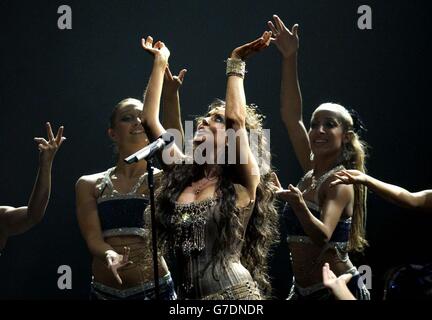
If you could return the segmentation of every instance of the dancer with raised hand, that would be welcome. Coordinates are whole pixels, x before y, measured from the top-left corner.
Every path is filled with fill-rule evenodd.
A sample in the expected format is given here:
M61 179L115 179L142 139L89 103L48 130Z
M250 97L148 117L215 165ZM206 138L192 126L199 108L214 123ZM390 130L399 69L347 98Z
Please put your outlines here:
M0 206L0 251L5 247L8 237L21 234L28 230L40 222L43 218L48 205L51 191L51 175L54 158L59 148L66 139L63 135L64 127L60 126L55 137L50 124L48 121L46 124L47 135L47 139L40 137L34 138L39 150L39 165L35 183L27 206L17 208L9 206Z
M103 172L82 176L76 184L77 215L82 234L93 257L92 270L91 298L105 300L144 300L156 298L151 244L150 217L144 213L149 201L149 193L147 177L147 164L145 160L132 164L126 164L123 159L148 145L148 139L141 122L143 103L137 99L127 98L117 104L111 114L108 135L114 143L118 152L116 165ZM164 122L170 128L177 130L183 135L180 117L179 89L184 79L184 69L175 77L166 67L164 83ZM177 299L171 275L162 255L158 255L159 298L165 300ZM155 169L155 186L158 186L163 175L161 170Z
M348 251L362 251L366 244L364 227L365 221L365 190L361 185L356 187L340 185L330 189L331 175L344 168L364 171L365 159L364 143L360 139L357 121L343 106L333 103L323 103L312 114L310 129L306 130L303 120L302 102L297 73L297 58L299 45L298 24L289 29L276 14L268 24L273 33L272 43L276 45L282 56L281 105L281 114L296 155L305 173L297 187L290 185L286 190L279 185L278 197L286 202L284 213L287 221L288 235L287 239L291 255L295 280L288 299L330 299L328 290L323 286L321 265L325 262L329 262L337 275L350 273L354 276L348 285L358 299L369 299L369 293L365 286L357 286L359 273L350 260Z

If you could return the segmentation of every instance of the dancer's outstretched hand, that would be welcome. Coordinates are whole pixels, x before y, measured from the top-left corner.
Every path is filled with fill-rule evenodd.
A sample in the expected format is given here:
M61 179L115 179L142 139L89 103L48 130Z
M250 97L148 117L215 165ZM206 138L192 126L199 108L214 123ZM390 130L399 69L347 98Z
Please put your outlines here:
M172 73L169 68L168 66L165 71L163 87L163 93L166 94L170 95L172 94L176 94L179 89L183 83L187 70L186 69L182 69L179 73L178 75L172 75Z
M159 41L157 41L154 45L153 43L153 39L150 35L146 39L142 38L141 41L142 46L144 50L153 55L155 59L155 62L158 62L165 65L168 65L168 61L170 54L170 52L163 42Z
M348 283L352 277L352 274L343 274L337 277L331 269L328 263L325 263L322 269L323 282L324 286L331 290L336 297L340 300L355 300L355 297L352 295L347 286Z
M274 23L272 21L268 21L268 25L273 34L273 39L272 37L271 42L275 44L281 53L284 58L288 58L298 50L299 46L298 28L298 24L294 24L291 30L288 29L283 22L277 15L273 15Z
M62 125L58 130L56 136L54 137L51 126L49 122L46 123L47 136L48 140L44 138L40 137L35 137L34 140L37 144L40 152L39 157L41 164L52 164L55 155L59 148L66 139L63 135L64 128Z
M332 187L339 184L364 184L367 182L367 178L366 174L360 171L356 170L343 170L333 174L333 177L336 179L330 183L330 187Z

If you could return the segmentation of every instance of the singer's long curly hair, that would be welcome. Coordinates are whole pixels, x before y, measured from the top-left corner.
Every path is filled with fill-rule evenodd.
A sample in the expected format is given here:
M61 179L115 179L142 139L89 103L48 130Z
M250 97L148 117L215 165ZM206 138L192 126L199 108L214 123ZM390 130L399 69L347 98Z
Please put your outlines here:
M271 179L270 156L268 141L263 133L262 122L264 117L258 113L255 106L246 106L246 127L247 131L254 130L258 133L258 145L260 159L269 159L260 169L261 173L260 182L256 190L255 206L247 226L242 225L239 216L240 211L236 206L236 193L233 179L236 175L231 165L221 165L221 175L217 187L217 191L220 196L220 220L216 223L219 231L212 255L212 260L224 263L224 257L237 253L234 244L242 241L241 262L249 271L261 290L263 296L268 296L272 293L268 275L268 260L272 247L279 239L278 217L274 202L273 184ZM193 182L204 176L202 166L182 164L174 166L171 170L167 171L161 186L158 191L157 200L158 212L163 234L162 239L169 243L173 242L174 226L171 222L174 206L173 201L177 200L182 191ZM225 108L225 101L217 99L210 104L209 109ZM213 268L213 277L218 278L215 273Z

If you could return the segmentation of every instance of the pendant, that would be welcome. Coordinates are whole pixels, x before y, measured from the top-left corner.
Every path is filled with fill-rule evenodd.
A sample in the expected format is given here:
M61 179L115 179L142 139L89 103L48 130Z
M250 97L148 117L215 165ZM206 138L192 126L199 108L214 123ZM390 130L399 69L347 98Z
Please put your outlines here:
M317 183L316 179L312 176L312 179L310 187L312 190L315 190L317 185Z

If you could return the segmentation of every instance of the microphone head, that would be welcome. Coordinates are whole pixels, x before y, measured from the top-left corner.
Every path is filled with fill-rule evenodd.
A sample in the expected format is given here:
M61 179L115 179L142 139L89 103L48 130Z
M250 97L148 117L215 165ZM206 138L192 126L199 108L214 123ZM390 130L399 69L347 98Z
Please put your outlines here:
M173 142L174 142L174 137L171 133L167 132L164 132L160 137L164 142L166 146L167 146Z
M131 164L138 161L137 157L134 154L124 159L124 162L128 164Z

